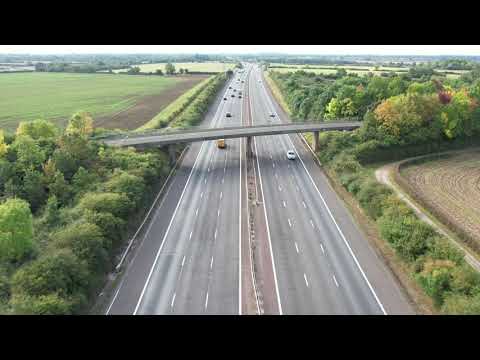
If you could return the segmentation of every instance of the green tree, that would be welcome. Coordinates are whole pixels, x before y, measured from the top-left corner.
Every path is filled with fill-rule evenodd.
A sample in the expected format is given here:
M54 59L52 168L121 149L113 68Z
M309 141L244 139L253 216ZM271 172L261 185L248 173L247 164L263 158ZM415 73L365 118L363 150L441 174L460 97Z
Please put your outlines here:
M93 188L93 186L97 183L99 179L97 175L88 171L84 167L80 166L78 170L75 174L72 179L72 191L76 194L80 194Z
M76 134L82 136L90 136L93 132L93 119L88 112L77 112L71 118L66 129L66 134Z
M16 314L23 315L69 315L73 314L72 309L72 303L68 300L55 293L49 293L51 294L37 296L15 295L11 302Z
M155 74L158 75L163 75L163 73L162 69L156 69Z
M48 199L45 208L45 210L44 214L45 220L49 227L54 227L58 225L60 220L60 216L59 203L57 198L55 195L51 195Z
M70 249L79 259L85 261L93 272L98 272L104 269L108 256L106 251L108 246L105 246L104 239L101 229L96 225L90 223L83 222L71 224L52 235L52 238L56 247L61 249L64 248Z
M44 151L35 142L30 136L26 135L17 136L11 146L16 155L16 165L19 171L25 171L28 169L41 169L41 166L45 160L46 156Z
M31 169L25 170L22 186L22 195L21 197L28 201L34 214L45 202L47 196L44 185L44 180L41 172Z
M16 132L17 136L24 135L29 135L32 139L36 140L48 138L55 138L58 133L58 128L52 123L43 119L37 119L37 120L26 122L20 122Z
M12 295L24 295L32 297L46 295L55 293L62 297L74 295L85 291L89 288L88 271L85 263L81 261L69 250L58 250L46 256L42 257L22 267L12 276Z
M0 205L0 260L4 261L15 262L21 261L31 254L33 247L33 228L32 215L28 203L22 199L7 199L4 203Z
M145 189L145 184L142 178L139 177L120 170L116 170L108 181L105 185L105 188L108 192L124 194L128 196L131 201L137 206L144 195Z
M173 75L175 72L175 66L171 63L167 63L165 66L165 73L168 75Z
M118 217L125 219L132 209L132 203L125 194L110 193L106 192L107 193L88 193L84 195L79 204L80 208L98 212L109 212Z
M65 205L69 202L71 195L72 190L70 185L68 184L63 175L58 169L54 175L54 176L50 181L48 185L49 194L56 196L61 205Z

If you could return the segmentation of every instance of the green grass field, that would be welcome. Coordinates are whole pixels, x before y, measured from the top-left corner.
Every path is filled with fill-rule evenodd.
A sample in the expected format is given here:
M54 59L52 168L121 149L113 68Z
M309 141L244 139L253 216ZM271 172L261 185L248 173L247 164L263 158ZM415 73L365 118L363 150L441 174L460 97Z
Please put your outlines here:
M269 67L270 70L277 71L282 73L291 72L302 70L309 72L313 72L317 74L329 74L336 73L337 69L346 69L347 73L354 74L363 75L371 72L376 75L379 75L383 72L395 72L399 74L407 72L410 68L406 67L390 67L378 66L378 70L375 70L375 66L339 65L314 65L292 64L271 63ZM445 74L449 78L455 78L468 71L466 70L451 70L437 69L438 72L450 72L456 74Z
M19 121L39 118L54 119L61 125L76 111L83 110L90 112L94 116L109 115L128 108L132 106L138 98L147 95L159 94L176 86L183 79L172 77L135 76L125 75L91 74L40 73L18 73L14 74L0 74L0 128L10 131L14 131Z
M173 63L177 71L181 68L187 69L191 72L224 72L230 69L233 69L235 65L234 63L205 62L194 63L190 62L188 63ZM134 65L140 67L141 71L145 73L154 72L158 69L165 70L166 63L157 63L153 64L144 64ZM127 71L129 69L121 69L117 70L113 70L113 72L119 73Z

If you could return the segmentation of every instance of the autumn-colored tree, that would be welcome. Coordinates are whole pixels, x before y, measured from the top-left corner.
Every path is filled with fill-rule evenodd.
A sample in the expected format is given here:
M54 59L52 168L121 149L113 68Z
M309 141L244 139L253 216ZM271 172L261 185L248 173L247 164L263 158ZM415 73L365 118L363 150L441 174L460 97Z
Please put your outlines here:
M66 129L66 134L77 134L83 136L89 136L93 131L93 120L89 113L85 112L77 112L72 116Z

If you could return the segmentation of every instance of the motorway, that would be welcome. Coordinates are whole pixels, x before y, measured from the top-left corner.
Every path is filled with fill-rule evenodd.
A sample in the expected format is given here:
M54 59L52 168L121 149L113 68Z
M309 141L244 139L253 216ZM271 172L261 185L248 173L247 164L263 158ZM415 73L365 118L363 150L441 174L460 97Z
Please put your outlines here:
M236 314L240 313L240 235L241 214L240 207L240 166L241 160L240 139L229 140L226 150L218 149L213 141L194 144L189 150L173 182L174 189L168 192L164 200L157 210L143 240L130 264L108 309L106 314ZM228 100L224 101L222 96L215 104L215 113L207 115L206 124L211 127L240 126L242 122L242 101L236 96L232 98L233 89L225 89L224 93ZM227 111L234 115L230 118L225 117ZM178 184L184 185L181 193Z
M114 292L106 314L258 314L258 300L252 293L254 278L251 269L247 226L246 163L246 145L244 139L229 139L225 150L218 149L213 141L192 144L164 196L141 242ZM266 314L414 314L413 309L390 272L359 229L298 135L274 135L254 138L253 147L256 185L261 201L259 209L265 217L256 223L265 225L265 237L259 237L258 249L265 249L260 257L262 273L267 275L263 286ZM253 125L287 123L287 118L266 89L259 67L248 65L241 77L246 84L237 83L235 75L231 82L235 88L243 87L245 96L242 100L230 97L231 90L225 89L206 117L204 125L212 127L241 126L248 117ZM295 161L286 159L286 151L291 149L298 153ZM232 118L224 117L227 110L233 114ZM225 92L228 100L223 102Z

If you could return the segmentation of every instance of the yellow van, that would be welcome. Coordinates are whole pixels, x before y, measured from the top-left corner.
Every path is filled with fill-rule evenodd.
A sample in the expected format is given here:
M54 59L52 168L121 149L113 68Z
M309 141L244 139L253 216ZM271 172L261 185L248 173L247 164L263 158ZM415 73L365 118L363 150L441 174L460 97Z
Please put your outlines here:
M226 147L225 140L226 139L218 139L217 142L217 147L222 149Z

